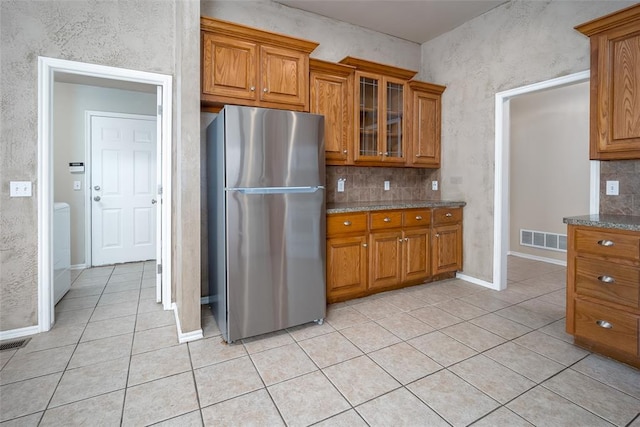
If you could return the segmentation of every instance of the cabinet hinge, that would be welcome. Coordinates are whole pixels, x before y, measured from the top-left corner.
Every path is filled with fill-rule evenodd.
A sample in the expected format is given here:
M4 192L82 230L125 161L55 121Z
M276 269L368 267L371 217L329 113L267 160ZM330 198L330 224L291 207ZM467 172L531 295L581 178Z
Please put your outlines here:
M162 274L162 264L158 264L157 267L157 274Z
M161 184L159 184L157 188L157 193L158 195L162 195L163 193L163 188Z

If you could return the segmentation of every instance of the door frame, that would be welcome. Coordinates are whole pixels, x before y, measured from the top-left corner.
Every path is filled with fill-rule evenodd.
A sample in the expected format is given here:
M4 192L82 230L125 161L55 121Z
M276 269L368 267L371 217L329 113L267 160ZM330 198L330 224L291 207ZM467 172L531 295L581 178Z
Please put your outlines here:
M38 235L38 332L49 331L53 323L55 314L53 298L53 183L53 122L52 118L54 81L54 73L62 73L147 84L158 87L158 147L162 153L161 169L162 195L161 214L162 228L161 232L162 242L161 248L163 267L160 275L161 285L157 293L157 302L162 302L164 310L172 309L171 298L171 217L172 195L171 179L172 113L172 76L168 75L38 56L38 175L37 179Z
M510 99L516 96L590 81L590 71L587 70L565 76L544 81L497 93L495 97L495 161L494 196L493 282L488 284L490 288L497 290L503 290L507 288L507 259L509 244L509 217L510 141ZM600 165L599 161L590 161L590 214L597 214L599 210L599 201Z
M139 114L121 113L89 110L85 110L85 160L84 187L88 193L85 199L85 263L88 269L93 265L92 258L92 234L93 230L92 215L93 204L91 202L91 184L92 162L88 159L92 159L93 149L91 135L91 121L93 117L101 117L131 119L152 120L156 121L157 126L157 116ZM154 160L156 163L156 172L159 166L162 152L160 141L156 134L156 156ZM161 249L161 233L159 234L156 226L156 260L161 259L162 254ZM156 209L156 221L160 220L162 203L158 203ZM156 173L156 179L160 176ZM162 185L161 181L156 185Z

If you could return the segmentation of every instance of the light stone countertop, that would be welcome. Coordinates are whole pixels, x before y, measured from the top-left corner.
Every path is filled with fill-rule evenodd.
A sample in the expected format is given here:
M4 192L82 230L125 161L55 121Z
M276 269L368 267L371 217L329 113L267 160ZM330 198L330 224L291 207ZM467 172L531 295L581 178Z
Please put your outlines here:
M565 224L615 229L634 231L640 231L640 216L620 215L614 215L606 214L604 215L596 214L594 215L588 215L568 217L562 218Z
M452 207L462 207L466 205L466 202L458 201L434 200L401 200L399 201L383 201L361 202L329 203L327 206L326 213L329 214L355 212L383 210L398 209L423 208Z

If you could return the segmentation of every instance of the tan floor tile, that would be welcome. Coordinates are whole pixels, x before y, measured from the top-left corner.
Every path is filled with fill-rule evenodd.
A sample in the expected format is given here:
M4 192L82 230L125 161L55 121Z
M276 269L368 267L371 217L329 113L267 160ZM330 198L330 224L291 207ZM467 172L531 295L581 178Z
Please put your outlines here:
M454 426L465 426L495 409L499 406L497 402L448 371L443 370L408 385L409 389L447 421Z
M400 339L373 321L343 329L340 332L363 352L368 353L393 344L398 343Z
M64 371L76 347L72 345L70 346L62 347L29 353L19 350L0 372L0 385L3 385L58 372Z
M112 273L114 276L116 275L142 272L144 268L144 262L131 262L133 263L116 264Z
M467 322L465 322L442 329L441 332L445 333L458 341L480 352L496 346L504 342L504 339L486 330Z
M49 407L54 407L96 396L121 389L125 388L129 365L129 357L125 358L65 371L54 394Z
M380 366L402 384L407 384L443 368L427 356L407 343L403 342L371 353L368 355Z
M0 418L0 422L8 420L41 411L45 409L54 392L62 374L56 373L6 385L0 386L1 405Z
M371 426L379 426L383 427L390 426L449 426L449 424L445 421L419 399L405 389L401 388L372 400L361 405L356 408L358 412L367 422Z
M205 425L212 426L226 426L230 427L241 426L284 426L284 423L268 393L265 389L261 389L211 406L206 407L202 409L202 415Z
M561 319L537 330L539 331L568 343L572 344L574 340L573 336L567 333L566 332L566 319Z
M109 283L104 289L104 293L107 294L124 292L139 291L141 287L140 280L133 280L135 281L116 283Z
M503 404L504 404L537 384L503 366L483 355L478 355L450 367L449 370L494 399Z
M350 408L348 403L337 390L321 372L314 372L268 387L268 390L285 421L288 426L298 426L309 425L333 416Z
M210 338L189 342L188 344L194 369L195 369L248 355L242 343L227 344L220 336Z
M298 345L295 343L257 353L251 355L251 358L260 375L267 386L299 376L319 369Z
M139 384L181 373L191 371L191 363L188 348L186 344L183 344L175 346L134 355L131 358L131 362L129 370L128 386Z
M556 291L543 295L538 298L541 301L545 301L551 304L556 304L566 308L566 289L563 289Z
M471 425L474 427L494 427L498 426L519 427L533 427L533 425L511 411L503 407L501 407Z
M443 366L448 366L459 362L477 354L477 352L469 347L438 331L436 331L408 341L406 342L428 356L436 362Z
M324 373L353 406L355 406L388 392L396 388L400 387L400 384L375 363L365 356L360 357L323 369Z
M532 295L523 293L520 291L513 289L512 285L509 284L505 290L499 291L492 291L488 294L493 297L504 301L512 304L516 304L524 301L533 297Z
M430 306L409 312L410 315L424 322L437 329L440 329L463 321L463 320L450 314L445 311L433 306Z
M61 327L62 326L75 325L79 325L83 326L87 324L90 318L93 313L93 308L88 309L74 310L73 311L55 312L55 326Z
M119 335L130 334L134 333L134 327L136 323L136 316L134 315L133 315L89 323L86 328L80 340L81 343L115 336Z
M138 314L151 312L156 311L164 311L163 304L159 303L154 300L147 299L145 300L140 300L138 304Z
M40 426L97 426L111 426L120 424L124 400L124 390L119 390L114 392L105 394L77 402L72 403L47 410L44 414Z
M327 317L325 320L333 327L338 330L353 326L357 324L369 322L370 319L356 310L350 307L346 307L335 309L331 307L327 311Z
M381 300L387 303L394 305L402 311L410 311L430 305L418 297L404 292L393 292L382 297Z
M114 266L103 266L99 267L94 267L82 270L78 279L88 278L93 277L99 277L110 276L114 270Z
M438 284L426 284L416 288L408 292L408 294L414 296L429 305L440 303L454 298L449 293L445 291L443 286L438 286Z
M513 339L523 335L531 331L533 329L492 313L470 320L470 322L506 339Z
M640 401L630 396L578 372L568 369L542 384L546 388L560 395L616 425L626 425L640 413Z
M198 400L192 373L188 372L146 383L128 388L125 399L122 426L134 426L147 425L175 417L198 409Z
M101 295L97 294L76 298L71 298L67 299L63 298L56 306L56 310L59 312L82 309L91 308L95 307Z
M175 318L175 313L170 310L165 311L155 311L147 313L138 313L135 328L136 331L140 331L165 326L171 326L175 327L176 323Z
M611 424L564 398L540 386L539 386L522 395L508 404L507 408L524 418L531 423L537 426L613 426Z
M24 347L23 351L28 352L33 352L38 351L71 345L74 345L78 343L85 327L83 324L65 324L63 325L57 324L49 331L31 336L31 339L28 344Z
M360 416L355 410L351 409L334 416L314 425L316 427L367 427L367 424Z
M136 300L131 302L121 303L119 304L107 305L96 307L89 321L92 322L133 315L137 314L137 304Z
M4 422L0 422L1 427L38 427L41 418L44 412L37 412L33 414L22 417L12 419Z
M152 425L155 427L201 427L204 425L202 420L202 416L200 410L196 410L183 415L181 415Z
M242 341L248 353L251 354L294 343L293 339L286 330L278 331L244 339Z
M107 293L102 294L98 302L98 307L109 305L127 303L136 302L137 304L140 293L139 289L119 292Z
M172 346L179 345L178 340L176 326L165 326L157 328L135 332L133 344L132 354L136 354Z
M78 345L69 363L68 369L72 369L130 356L132 345L133 334L127 334L81 343Z
M77 289L89 286L105 286L107 283L110 276L109 275L99 276L89 276L85 277L82 275L76 279L72 284L71 289Z
M246 356L241 358L231 360L217 364L194 370L197 388L201 406L204 407L265 387L259 375L249 357Z
M434 305L436 307L445 311L453 315L462 319L467 320L479 317L488 313L488 312L478 307L460 300L450 300Z
M323 368L358 356L362 354L360 350L348 340L338 332L334 332L299 342L299 344L314 362L321 368Z
M522 346L508 342L487 351L483 354L488 357L522 375L537 383L541 382L556 374L566 367Z
M460 300L466 302L482 309L490 312L502 309L507 307L511 305L511 303L502 300L494 297L485 293L478 293L473 295L461 298Z
M590 353L580 348L557 339L543 333L536 331L532 332L514 340L514 342L555 361L568 366L576 362Z
M1 370L17 351L17 349L13 349L11 350L6 350L0 351L0 370Z
M404 340L410 339L434 331L432 327L410 315L406 313L399 313L399 314L378 320L377 323L401 339Z
M204 338L209 338L221 335L221 332L217 324L209 306L202 305L201 308L201 322L203 333Z
M496 314L511 320L534 329L542 327L559 319L555 317L550 317L546 315L534 312L519 305L515 305L495 312Z
M92 296L101 295L105 287L104 285L97 285L95 286L89 286L77 288L71 288L64 296L65 301L66 299L82 298Z
M126 273L115 275L117 274L112 274L108 282L108 286L110 284L122 283L125 282L129 282L142 279L142 272L134 272L132 273Z
M289 333L296 341L300 341L333 332L335 332L335 328L326 322L321 325L319 325L314 322L310 322L305 324L290 328L286 329Z
M566 311L566 307L548 302L539 298L535 298L530 300L525 301L516 305L516 307L522 307L534 312L556 320L564 318Z
M156 301L157 297L156 289L152 287L141 287L140 294L140 300L151 300Z
M579 372L617 389L626 393L640 400L640 370L631 367L602 356L592 354L575 364L571 368Z
M355 310L373 320L376 320L391 316L396 315L401 312L401 309L389 303L385 302L384 298L380 298L378 299L361 303L350 306Z

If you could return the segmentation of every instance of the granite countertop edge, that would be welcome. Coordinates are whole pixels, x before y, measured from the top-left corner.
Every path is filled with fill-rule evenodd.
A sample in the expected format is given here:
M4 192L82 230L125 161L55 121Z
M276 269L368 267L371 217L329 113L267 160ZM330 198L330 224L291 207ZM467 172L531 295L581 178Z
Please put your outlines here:
M408 200L404 201L362 202L328 203L326 213L329 214L355 212L360 212L382 210L419 208L456 207L462 207L466 205L466 202L458 201L434 200Z
M563 218L563 223L570 225L574 225L614 229L632 231L640 231L640 216L622 215L597 214L593 215L587 215L567 217Z

